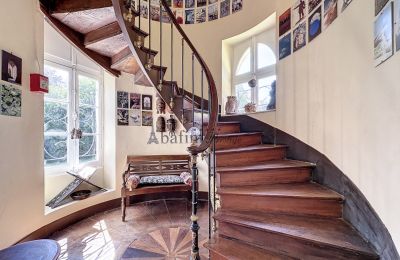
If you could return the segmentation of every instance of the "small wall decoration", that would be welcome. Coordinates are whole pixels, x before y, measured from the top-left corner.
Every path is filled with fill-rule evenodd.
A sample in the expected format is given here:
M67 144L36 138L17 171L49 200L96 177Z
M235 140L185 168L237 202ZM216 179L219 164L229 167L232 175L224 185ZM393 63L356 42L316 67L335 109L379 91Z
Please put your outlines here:
M183 8L183 1L185 0L173 0L173 8Z
M153 126L153 113L150 111L142 111L142 126Z
M129 107L129 103L128 92L121 91L117 91L117 108L128 109Z
M281 36L283 35L291 29L291 9L289 9L283 13L279 18L279 36Z
M338 5L338 0L324 0L324 25L326 29L337 17L338 15L338 8L337 3Z
M22 92L21 90L17 88L12 86L0 85L0 115L17 117L21 117L22 97Z
M395 37L396 47L396 51L399 51L400 49L400 0L396 0L394 3L394 15L395 23L394 21L395 27Z
M128 110L122 109L117 109L117 125L122 126L128 126L129 124L129 115Z
M279 42L279 59L281 60L290 55L291 53L291 33L288 34L280 39Z
M393 21L392 10L393 8L392 1L388 6L384 8L382 12L377 18L375 22L374 29L374 49L375 65L378 66L393 55Z
M148 19L149 13L148 7L148 3L143 1L140 4L140 12L142 17L146 19Z
M142 95L142 109L145 110L150 110L154 109L152 107L152 102L153 104L152 99L153 99L152 95Z
M197 7L203 7L207 5L207 0L197 0Z
M390 0L375 0L375 16L377 16L379 14L389 1Z
M165 114L166 106L166 105L163 99L159 96L157 96L156 104L157 114Z
M309 29L308 27L309 42L310 42L318 36L322 31L321 21L322 15L321 6L317 8L313 14L309 16Z
M179 24L183 24L184 20L183 10L176 9L178 10L174 10L174 14L178 23Z
M130 109L140 109L141 107L141 94L134 93L130 93Z
M339 8L341 11L342 12L349 6L352 1L353 0L339 0Z
M206 22L206 8L204 7L205 8L200 8L196 9L196 23L201 23Z
M243 9L243 0L232 0L232 13L235 13Z
M194 8L195 6L195 0L185 0L185 7L186 9L190 8Z
M188 9L190 10L185 10L185 24L194 24L195 20L195 16L194 9Z
M308 12L309 14L313 12L316 7L320 4L322 0L308 0L309 11Z
M305 17L306 9L306 4L305 0L297 0L294 5L292 9L292 19L293 27L297 26Z
M210 21L217 20L218 18L218 4L216 4L208 6L208 21Z
M230 4L230 0L221 0L220 5L220 17L222 18L227 16L230 15L230 8L231 8Z
M160 6L158 5L150 5L150 12L151 20L156 21L160 21Z
M167 120L166 127L170 135L171 136L175 135L176 127L176 120L175 120L173 115L170 115L170 119Z
M22 81L22 59L14 55L3 50L2 53L2 80L5 81L16 84L21 85Z
M129 126L141 126L141 111L139 110L129 110Z
M208 0L208 4L210 5L214 4L218 2L218 0Z
M304 47L306 45L307 37L306 25L306 21L302 22L297 28L294 29L293 34L293 52L295 52L300 49Z
M166 130L166 123L164 117L160 116L157 118L156 127L156 132L165 132Z

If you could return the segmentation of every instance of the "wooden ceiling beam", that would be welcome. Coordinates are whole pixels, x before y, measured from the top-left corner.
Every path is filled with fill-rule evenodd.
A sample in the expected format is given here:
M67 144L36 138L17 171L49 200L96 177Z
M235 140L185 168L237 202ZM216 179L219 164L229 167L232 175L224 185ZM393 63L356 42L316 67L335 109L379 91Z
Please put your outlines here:
M107 25L103 27L97 29L90 32L85 35L84 44L85 46L104 40L121 34L122 32L118 23L119 22L114 22L112 23Z
M112 1L110 0L58 0L54 10L51 11L54 13L66 13L82 11L101 8L112 7Z

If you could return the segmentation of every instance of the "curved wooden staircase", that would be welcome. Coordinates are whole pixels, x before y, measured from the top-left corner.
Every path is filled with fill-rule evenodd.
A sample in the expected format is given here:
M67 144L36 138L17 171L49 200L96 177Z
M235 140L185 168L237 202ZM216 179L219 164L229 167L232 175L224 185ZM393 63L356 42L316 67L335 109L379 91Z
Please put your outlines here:
M218 225L217 232L206 246L210 251L212 260L227 259L239 259L244 260L257 259L379 259L368 244L342 217L343 196L316 183L311 182L311 176L314 165L310 163L286 159L286 150L289 148L284 145L268 145L262 144L262 133L240 133L240 123L234 122L218 123L216 141L216 156L217 192L220 198L220 207L214 216Z

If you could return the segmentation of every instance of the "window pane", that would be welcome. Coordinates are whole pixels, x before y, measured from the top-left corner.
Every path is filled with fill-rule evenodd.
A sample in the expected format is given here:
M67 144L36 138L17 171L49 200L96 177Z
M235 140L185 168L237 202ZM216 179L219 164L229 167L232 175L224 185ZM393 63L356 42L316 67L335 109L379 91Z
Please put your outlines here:
M246 82L242 84L236 86L236 94L238 102L238 108L239 112L243 112L244 110L244 106L249 103L251 102L251 89Z
M268 77L259 79L258 82L258 109L259 111L263 111L267 110L267 108L272 99L271 94L271 87L272 83L276 80L276 75Z
M97 113L96 111L97 109L93 107L89 107L81 106L79 109L79 119L80 127L79 127L83 132L84 133L96 133L97 131Z
M237 70L236 71L236 75L241 75L247 73L249 73L251 70L251 55L250 48L248 48L244 53L241 58L238 64Z
M95 79L80 75L79 76L78 78L79 82L79 104L82 105L86 105L97 106L98 104L98 86L99 84L97 80Z
M69 87L69 81L70 77L68 71L57 68L48 65L44 65L44 73L49 79L49 93L45 94L45 98L49 98L58 100L63 101L67 101L68 97Z
M264 87L259 89L258 98L259 99L258 102L259 106L266 105L268 105L270 101L271 98L270 93L270 87Z
M268 87L272 85L272 84L276 79L276 75L275 75L273 76L272 76L264 78L259 79L258 84L259 87Z
M58 134L63 133L65 134L68 130L68 105L64 103L53 102L49 101L45 101L44 106L44 132L48 134L50 133L54 134L56 133Z
M276 58L274 53L270 47L265 44L259 43L257 45L257 51L258 55L257 60L258 58L258 63L257 68L259 69L276 64Z
M97 159L97 136L85 135L80 139L79 144L79 163L82 163L92 161Z
M44 162L45 166L51 166L62 165L67 163L67 135L46 135L45 133L44 142Z

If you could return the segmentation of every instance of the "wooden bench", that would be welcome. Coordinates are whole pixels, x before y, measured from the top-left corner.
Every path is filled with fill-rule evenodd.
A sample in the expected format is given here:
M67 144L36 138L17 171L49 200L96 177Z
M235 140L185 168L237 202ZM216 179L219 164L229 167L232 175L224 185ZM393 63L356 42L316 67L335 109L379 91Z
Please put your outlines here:
M137 188L130 191L126 184L130 175L137 175L141 177L148 176L173 175L179 175L183 172L190 172L190 157L187 155L151 155L147 156L128 156L127 159L128 168L123 175L123 186L121 190L121 199L122 221L125 221L126 211L126 206L130 204L130 196L174 192L191 191L191 186L184 184L162 184L154 186L140 186Z

